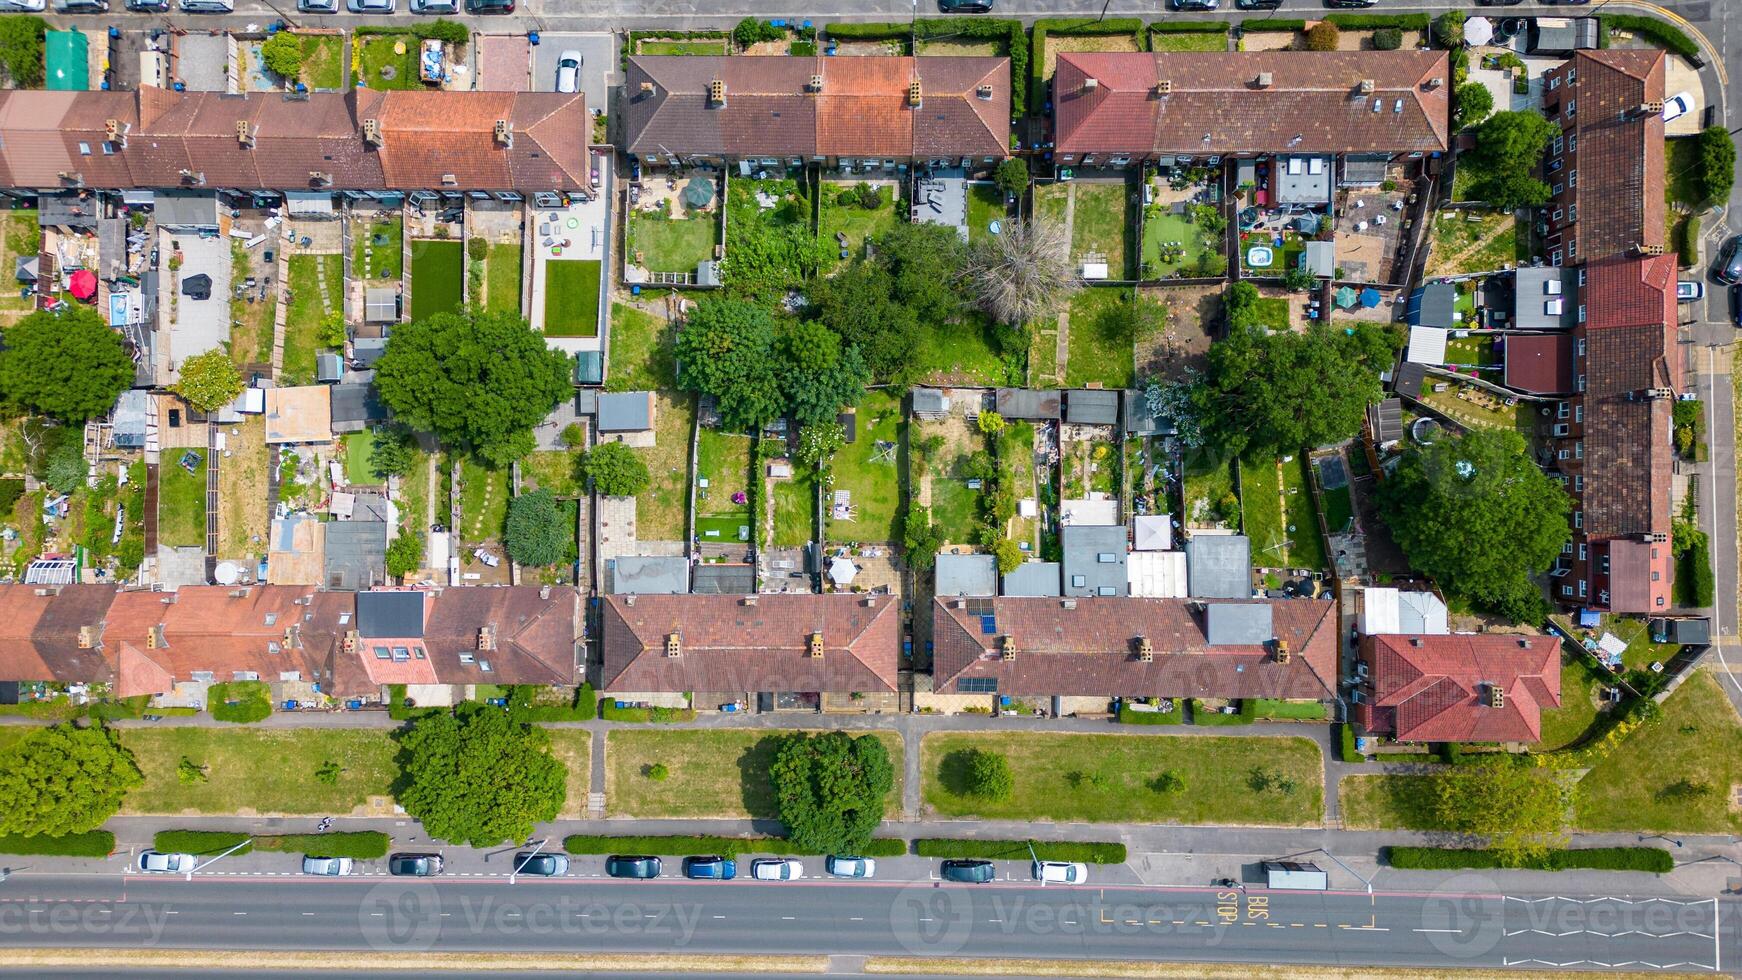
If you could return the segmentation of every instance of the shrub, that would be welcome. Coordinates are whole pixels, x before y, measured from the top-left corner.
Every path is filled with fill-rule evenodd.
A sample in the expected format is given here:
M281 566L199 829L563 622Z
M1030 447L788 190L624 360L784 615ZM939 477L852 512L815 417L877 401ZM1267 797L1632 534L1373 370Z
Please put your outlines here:
M1407 31L1425 31L1429 29L1431 17L1427 14L1357 14L1331 13L1324 16L1324 21L1331 23L1342 29L1361 30L1374 30L1382 28L1392 27Z
M1029 859L1031 845L1036 856L1043 860L1070 861L1097 864L1123 864L1127 859L1126 844L1114 842L1053 842L935 838L922 838L914 842L914 854L922 857L945 858L967 858L993 860Z
M337 763L331 760L325 760L315 769L314 774L317 781L325 785L335 785L343 771Z
M1509 864L1494 850L1426 847L1390 847L1385 849L1384 860L1393 868L1423 870L1488 869L1511 868L1551 871L1578 869L1621 871L1638 871L1663 874L1674 869L1674 859L1667 849L1647 847L1610 847L1549 850L1545 855Z
M1695 183L1699 190L1702 205L1727 200L1734 183L1734 171L1736 148L1729 132L1721 125L1714 125L1703 130L1699 135L1699 169Z
M281 30L270 37L262 44L260 52L262 59L269 71L285 79L294 80L300 75L304 58L304 53L301 39L297 35Z
M1383 28L1374 32L1372 39L1375 50L1398 50L1402 45L1402 32L1395 28Z
M597 492L604 496L635 496L645 490L651 479L648 465L634 449L621 442L605 442L582 454L578 464L581 477L590 481Z
M1610 31L1627 31L1645 38L1700 65L1704 63L1700 55L1698 46L1688 35L1672 24L1651 16L1624 14L1607 14L1599 17L1600 35L1605 42Z
M1156 792L1166 794L1183 792L1186 785L1183 776L1176 770L1169 769L1163 772L1150 782L1150 788Z
M1007 759L1000 753L975 749L969 750L967 764L967 789L969 794L990 801L1000 801L1009 799L1013 791L1013 779Z
M1166 712L1158 711L1135 711L1130 703L1121 703L1117 719L1120 724L1154 725L1176 725L1182 723L1184 711L1178 703L1169 699L1174 709Z
M258 722L268 717L272 711L269 689L265 683L258 681L237 681L212 685L208 690L208 704L212 717L219 721L242 724Z
M561 431L560 438L566 448L575 449L583 447L586 441L586 433L584 428L577 423L570 423Z
M795 850L787 839L779 837L664 836L631 836L573 835L563 839L564 852L577 855L628 854L642 853L663 856L698 854L717 854L732 857L748 853L786 855L804 855L803 851ZM872 840L861 856L876 857L899 856L908 853L907 841L900 839L877 838Z
M489 244L487 240L480 236L473 236L467 240L467 253L472 261L482 261L488 256Z
M1337 725L1339 741L1339 759L1344 762L1360 762L1365 761L1365 757L1359 753L1353 725L1346 723L1341 723Z
M1433 41L1437 47L1445 49L1457 48L1465 45L1464 25L1465 21L1465 12L1458 10L1449 10L1439 15L1433 22Z
M786 36L784 29L773 26L770 22L748 17L740 21L732 30L732 39L740 47L748 47L759 42L780 40Z
M669 769L662 763L654 763L646 768L644 773L646 777L654 781L665 781L669 776Z
M610 697L599 698L599 717L608 721L639 722L650 722L657 723L694 720L695 714L693 708L645 707L618 707L614 699Z
M1325 52L1337 50L1340 39L1340 31L1336 24L1326 20L1316 24L1306 32L1306 45L1308 50L1312 51Z
M1305 19L1283 18L1246 19L1239 24L1244 33L1295 33L1306 30L1306 23Z
M549 566L567 560L574 550L576 531L565 512L548 490L541 489L515 496L509 504L503 542L511 558L522 566Z
M0 854L102 858L112 853L116 847L114 833L104 830L62 835L0 835Z
M423 39L437 39L447 44L456 45L465 44L470 38L469 29L462 23L439 18L427 24L419 24L412 26L413 33Z
M177 767L177 777L179 782L185 785L207 782L208 778L208 767L197 763L184 755L179 761Z
M424 554L423 536L403 526L385 551L385 567L388 574L396 578L402 578L418 570L422 565Z
M1701 220L1699 214L1688 214L1677 228L1679 232L1676 244L1678 263L1682 268L1691 268L1699 263L1698 247L1701 227Z

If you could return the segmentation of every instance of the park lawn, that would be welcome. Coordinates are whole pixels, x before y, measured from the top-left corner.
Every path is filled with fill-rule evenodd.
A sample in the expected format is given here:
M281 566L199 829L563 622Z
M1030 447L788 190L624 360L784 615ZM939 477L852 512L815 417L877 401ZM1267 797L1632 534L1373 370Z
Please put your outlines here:
M300 36L303 61L301 80L312 90L342 90L345 86L345 65L343 59L344 46L343 37L338 35L311 35Z
M1259 324L1277 332L1288 330L1290 326L1290 300L1282 297L1261 297L1255 301L1253 308Z
M1280 475L1276 460L1267 455L1241 461L1239 470L1241 484L1240 495L1243 531L1250 540L1253 565L1260 567L1288 567L1287 537L1284 531Z
M386 730L325 728L241 729L178 726L159 728L130 728L121 730L123 744L133 752L146 782L127 794L122 812L129 814L213 814L247 816L271 814L345 815L379 797L384 805L397 770L394 760L397 747ZM207 781L188 784L178 779L178 764L183 757L207 769ZM337 782L329 786L315 778L316 768L330 759L342 769Z
M923 377L935 383L950 383L992 386L1003 384L1006 378L1006 367L998 352L995 331L1004 329L982 314L970 313L954 320L932 325L924 340L918 360Z
M778 816L769 772L782 731L710 730L619 730L607 734L606 800L612 817L769 819ZM903 746L898 732L882 731L872 733L886 746L894 773L893 785L886 799L886 814L899 814L903 765ZM669 777L658 782L643 774L653 764L666 765Z
M926 808L937 817L1109 823L1161 823L1292 826L1319 825L1322 814L1322 760L1316 744L1306 738L1066 734L1005 731L996 733L931 733L922 740L922 791ZM966 794L961 784L963 755L970 750L992 751L1006 757L1014 780L1009 799L992 803ZM1184 781L1185 791L1166 793L1152 789L1153 780L1171 770ZM1254 788L1258 771L1294 782L1292 791Z
M1009 218L1004 194L994 183L976 182L968 184L967 215L970 245L991 238L990 224L994 221L1004 222Z
M1411 775L1356 775L1343 777L1339 786L1339 802L1344 828L1354 830L1373 830L1377 829L1430 831L1439 829L1440 822L1433 813L1429 784L1431 777Z
M1288 567L1295 568L1322 569L1328 567L1308 472L1309 461L1305 453L1297 453L1293 460L1280 463L1284 492L1283 498L1288 542Z
M497 243L490 245L486 259L486 288L485 305L489 311L520 314L523 276L521 246L517 243Z
M385 221L358 221L353 230L353 273L358 279L377 280L401 280L403 275L403 224L400 216L395 215Z
M686 218L659 218L637 211L631 211L629 228L631 256L640 255L636 263L653 272L694 273L699 263L712 258L717 241L718 218L713 212L705 212Z
M1130 236L1127 218L1128 189L1125 182L1079 182L1074 182L1075 201L1072 219L1072 244L1073 264L1082 264L1092 255L1107 263L1109 275L1116 279L1130 279L1132 274L1127 266L1127 240Z
M639 54L651 55L697 56L702 55L728 55L726 40L722 38L701 40L659 40L643 39L638 42Z
M694 419L694 400L688 393L657 391L656 395L655 446L635 449L647 465L651 479L648 487L637 499L637 528L639 540L682 541L685 536L685 522L690 480L689 446Z
M1131 331L1132 319L1119 314L1117 307L1132 302L1130 291L1121 288L1089 287L1079 291L1070 302L1068 345L1065 386L1075 388L1098 382L1109 389L1131 387L1135 372L1134 337Z
M535 451L521 460L523 477L532 481L537 488L550 490L553 495L560 497L576 497L583 491L577 468L577 454L566 450Z
M591 732L582 728L545 728L550 740L551 754L565 765L567 772L565 800L558 817L574 819L587 817L587 804L591 786L590 752L591 748Z
M1571 658L1561 667L1561 708L1544 708L1541 713L1542 750L1560 749L1576 744L1591 728L1597 717L1597 709L1594 699L1599 680L1597 674L1582 658Z
M503 530L510 496L509 473L505 470L498 471L489 469L475 459L467 458L462 462L461 478L464 484L461 489L462 541L480 543L499 538Z
M835 197L841 190L856 186L858 182L844 181L826 181L822 195L818 236L829 248L829 254L842 261L836 233L844 234L847 240L846 250L849 257L861 254L866 240L880 237L900 223L899 206L899 187L895 185L877 185L880 203L876 209L866 209L855 204L845 205L836 202Z
M899 451L879 453L878 442L900 444L905 426L899 395L887 388L868 391L858 407L856 440L840 449L833 459L834 489L850 491L854 520L828 520L827 540L831 542L883 543L896 541L896 523L900 502L901 479L898 467Z
M772 481L772 496L774 507L772 544L778 547L799 547L816 540L815 523L816 486L814 472L794 460L792 464L794 474L792 479Z
M369 88L382 91L420 89L422 85L419 74L419 52L421 41L415 35L407 33L354 38L353 43L362 43L360 80ZM383 68L390 69L391 78L385 77ZM395 45L403 45L403 52L396 52Z
M597 260L551 260L546 263L543 330L546 335L565 337L597 337L598 331L601 262Z
M370 484L378 482L370 465L370 455L377 440L377 434L373 429L359 432L347 433L343 438L343 449L344 469L347 482L351 484Z
M326 281L326 299L333 304L332 311L342 310L344 290L343 275L343 256L336 254L298 254L288 259L288 286L292 299L286 317L283 363L283 380L288 385L313 384L316 374L316 354L321 350L318 338L320 325L330 311L324 301L320 282Z
M207 480L206 449L172 449L165 452L159 468L158 541L165 546L204 546L206 542L206 502ZM191 474L180 462L186 452L198 456L199 462Z
M415 240L412 244L411 277L411 318L416 322L438 313L458 312L464 304L463 288L466 279L461 241L456 240L433 240Z
M675 325L656 314L622 303L614 303L611 311L608 344L608 358L605 389L612 392L676 388L674 355Z
M1591 769L1576 787L1574 825L1583 830L1709 833L1735 833L1742 830L1742 814L1729 805L1735 786L1742 782L1742 722L1711 673L1697 672L1662 704L1662 717L1639 728Z

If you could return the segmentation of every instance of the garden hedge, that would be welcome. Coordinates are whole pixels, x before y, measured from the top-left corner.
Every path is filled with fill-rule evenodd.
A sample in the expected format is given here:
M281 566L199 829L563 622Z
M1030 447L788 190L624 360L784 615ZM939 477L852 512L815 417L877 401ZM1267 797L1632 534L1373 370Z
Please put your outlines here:
M1507 868L1550 871L1581 869L1617 871L1636 871L1664 874L1674 869L1674 860L1669 850L1652 847L1616 847L1549 850L1544 856L1509 863L1496 851L1481 849L1418 847L1390 847L1385 849L1385 860L1392 868L1420 870L1502 869Z
M1194 698L1189 701L1191 712L1192 724L1200 726L1215 726L1219 727L1249 725L1256 719L1256 699L1240 699L1237 714L1224 714L1218 711L1203 708L1200 700Z
M1240 27L1243 32L1250 33L1296 33L1306 30L1306 23L1305 19L1280 18L1246 19L1240 22Z
M695 712L693 708L646 707L617 707L615 699L609 696L598 699L598 715L601 719L609 721L662 723L667 722L686 722L695 719Z
M530 703L536 689L530 685L519 685L511 687L508 692L509 711L516 719L527 722L562 722L589 721L595 719L599 700L595 690L589 682L580 687L568 705L535 705Z
M572 835L564 839L563 848L566 853L578 855L629 854L648 854L662 856L717 854L733 857L746 853L809 856L809 852L794 848L786 838L774 837ZM876 857L900 856L907 853L908 845L904 839L875 838L859 856Z
M1121 703L1117 719L1120 724L1150 725L1177 725L1183 723L1184 707L1176 702L1173 710L1168 712L1152 711L1137 711L1128 703Z
M353 28L354 34L362 36L373 35L411 34L421 39L437 39L449 44L466 44L470 39L470 32L464 24L446 19L439 18L433 21L402 26L376 26L366 25Z
M42 835L0 835L0 854L100 858L108 856L115 850L115 835L108 831L99 830L87 832L56 836Z
M1040 842L1036 841L923 838L915 841L914 853L921 857L1002 860L1030 859L1030 845L1041 860L1070 861L1097 864L1123 864L1127 859L1126 844L1115 842Z
M1322 18L1343 30L1374 30L1388 28L1410 31L1428 31L1432 18L1427 14L1357 14L1331 13Z
M1618 13L1599 16L1599 36L1606 47L1609 31L1614 30L1627 31L1644 37L1693 62L1698 66L1704 63L1697 44L1685 33L1677 27L1656 17Z
M1224 22L1214 21L1169 21L1154 23L1148 26L1149 33L1202 33L1211 34L1216 33L1225 34L1229 32L1230 25Z
M259 835L235 853L244 854L254 851L284 853L297 853L320 857L340 857L364 860L383 858L388 852L391 841L388 834L372 831L309 834ZM213 856L224 852L248 839L250 835L239 832L172 830L160 832L154 836L153 848L163 852L183 852L201 856Z
M1354 726L1348 723L1341 723L1335 726L1338 730L1339 748L1339 760L1346 762L1362 762L1366 761L1365 757L1358 751Z

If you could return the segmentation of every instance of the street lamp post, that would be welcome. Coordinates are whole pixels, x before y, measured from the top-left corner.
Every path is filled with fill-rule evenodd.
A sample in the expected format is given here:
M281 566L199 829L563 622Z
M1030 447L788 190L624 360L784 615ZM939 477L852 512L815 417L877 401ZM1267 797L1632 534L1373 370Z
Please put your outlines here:
M515 883L516 878L526 864L536 857L548 842L549 838L538 839L535 849L526 854L523 860L518 860L510 875L510 884Z
M194 873L212 864L234 852L252 843L252 836L248 838L206 861L198 864L185 873L185 879L191 881Z

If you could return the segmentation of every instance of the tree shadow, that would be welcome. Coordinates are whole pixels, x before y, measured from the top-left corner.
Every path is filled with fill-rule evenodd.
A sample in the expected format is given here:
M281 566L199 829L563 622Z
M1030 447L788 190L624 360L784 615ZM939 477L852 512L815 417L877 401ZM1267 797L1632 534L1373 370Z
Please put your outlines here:
M971 771L976 751L967 749L958 749L946 753L939 763L938 776L940 782L946 791L957 796L972 796L973 781Z

